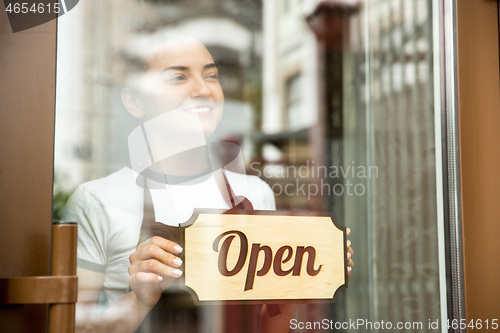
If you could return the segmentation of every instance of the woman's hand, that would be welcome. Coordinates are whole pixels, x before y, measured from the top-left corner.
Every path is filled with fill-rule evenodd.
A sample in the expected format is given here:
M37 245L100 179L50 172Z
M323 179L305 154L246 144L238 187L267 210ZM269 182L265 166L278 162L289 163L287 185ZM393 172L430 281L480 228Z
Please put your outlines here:
M140 304L146 307L151 308L155 306L164 290L168 288L176 278L182 277L182 271L178 269L182 264L182 260L177 255L183 250L178 244L161 237L155 236L138 245L135 252L129 256L130 265L129 268L129 284Z
M349 280L351 276L352 267L354 266L354 263L352 259L353 253L354 253L352 247L351 248L351 243L348 239L347 242L347 255L348 259L347 266L347 273L348 275L347 279ZM346 235L349 236L351 231L349 230L351 229L347 228Z

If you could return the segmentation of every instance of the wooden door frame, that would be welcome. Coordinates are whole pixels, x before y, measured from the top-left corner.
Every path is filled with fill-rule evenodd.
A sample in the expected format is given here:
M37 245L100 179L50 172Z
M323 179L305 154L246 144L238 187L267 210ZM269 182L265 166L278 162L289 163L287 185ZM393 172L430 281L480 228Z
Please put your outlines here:
M0 264L1 268L0 277L5 278L16 276L47 276L50 272L50 253L52 206L54 127L56 65L56 20L21 32L13 33L10 26L6 10L1 10L0 15L0 60L2 67L0 78L0 166L0 219L2 227L0 234ZM42 304L20 305L2 305L0 312L0 328L7 332L47 332L47 305Z
M498 0L458 0L456 4L457 42L457 101L459 120L459 140L460 152L463 246L464 266L465 302L467 321L483 319L483 329L474 331L486 331L484 320L500 319L500 283L500 267L495 256L500 252L500 243L498 239L500 232L499 218L500 214L500 109L499 44Z

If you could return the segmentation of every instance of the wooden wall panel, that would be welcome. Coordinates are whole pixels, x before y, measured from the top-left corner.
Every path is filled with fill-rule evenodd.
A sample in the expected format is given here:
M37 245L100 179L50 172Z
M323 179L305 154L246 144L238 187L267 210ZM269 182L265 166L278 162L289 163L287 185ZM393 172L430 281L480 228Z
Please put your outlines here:
M458 99L460 126L460 139L463 215L463 220L466 314L468 319L500 319L500 265L498 257L500 253L500 99L499 72L498 19L497 0L458 0L457 5L458 68L459 92Z
M56 22L52 21L43 25L22 32L12 33L6 12L1 9L0 14L0 213L1 230L0 235L0 273L1 277L49 275L49 267L52 194L54 119L56 47ZM0 306L0 330L7 332L45 332L47 306Z

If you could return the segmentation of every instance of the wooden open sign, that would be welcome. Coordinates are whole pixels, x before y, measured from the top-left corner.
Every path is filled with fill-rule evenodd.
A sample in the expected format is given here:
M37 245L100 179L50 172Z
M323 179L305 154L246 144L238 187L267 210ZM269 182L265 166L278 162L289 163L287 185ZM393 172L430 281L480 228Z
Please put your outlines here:
M331 217L321 216L293 216L281 215L275 211L254 211L249 214L221 214L215 211L204 210L195 212L192 218L184 224L185 272L185 286L190 288L199 301L225 301L229 300L250 301L332 299L339 288L347 285L346 229L336 225Z

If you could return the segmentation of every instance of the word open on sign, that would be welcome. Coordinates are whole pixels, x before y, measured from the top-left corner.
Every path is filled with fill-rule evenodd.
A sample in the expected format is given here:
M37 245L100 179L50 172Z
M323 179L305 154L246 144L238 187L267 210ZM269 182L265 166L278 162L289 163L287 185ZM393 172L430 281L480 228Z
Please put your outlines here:
M261 212L260 214L242 215L200 213L185 231L185 285L193 290L200 301L245 300L277 300L332 299L338 288L346 284L345 230L338 228L329 217L297 216L285 216Z
M280 247L277 251L273 261L273 254L272 250L269 246L258 243L253 243L251 249L244 291L253 289L255 275L260 276L266 275L270 270L272 265L274 273L278 276L285 276L291 273L295 276L300 276L303 255L308 252L309 258L307 265L307 274L314 276L318 274L321 269L322 264L316 269L314 269L314 261L316 257L316 251L314 247L310 246L298 246L296 250L296 255L293 266L287 270L283 270L282 263L286 263L292 258L293 248L287 245ZM218 259L218 269L222 276L233 276L239 273L245 264L248 251L248 241L246 235L242 232L236 230L232 230L223 233L216 238L213 245L214 251L219 252L219 242L227 235L226 239L222 242ZM240 246L238 259L234 268L230 270L227 267L228 256L230 245L237 234L240 239ZM263 264L257 272L257 264L260 252L264 253ZM287 256L283 258L286 250Z

